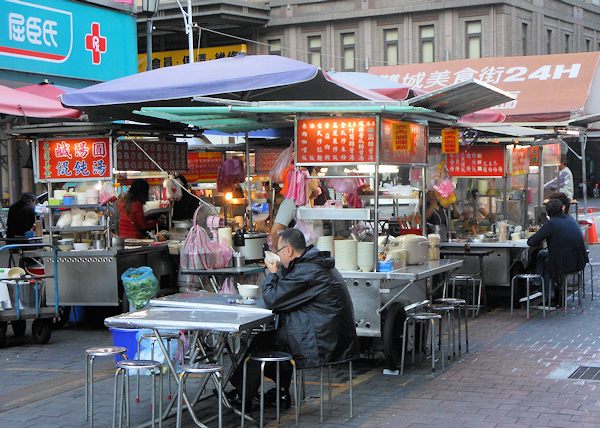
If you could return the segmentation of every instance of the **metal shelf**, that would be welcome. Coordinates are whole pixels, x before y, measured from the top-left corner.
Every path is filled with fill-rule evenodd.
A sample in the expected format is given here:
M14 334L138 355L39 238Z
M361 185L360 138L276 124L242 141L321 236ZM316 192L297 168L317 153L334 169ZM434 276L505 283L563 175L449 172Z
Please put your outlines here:
M99 204L74 204L72 205L48 205L48 208L55 209L70 209L74 208L89 209L99 209L104 208L106 207Z
M51 226L50 229L51 232L76 233L96 231L101 231L106 230L107 226L98 225L96 226L74 226L76 227L69 226L67 227Z

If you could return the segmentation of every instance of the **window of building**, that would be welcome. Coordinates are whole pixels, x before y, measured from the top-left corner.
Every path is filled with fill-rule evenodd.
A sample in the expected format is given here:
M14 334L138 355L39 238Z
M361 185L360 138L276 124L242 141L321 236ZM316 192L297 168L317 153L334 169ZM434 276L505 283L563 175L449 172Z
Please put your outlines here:
M480 58L482 54L482 28L481 21L471 21L466 23L466 58Z
M342 71L355 71L355 52L356 48L355 41L355 33L341 33L342 53L343 60L342 63Z
M569 53L570 51L570 36L569 34L565 34L564 37L564 53Z
M591 51L591 41L590 39L586 39L585 41L586 51L589 52Z
M384 31L384 62L388 65L398 65L399 48L398 44L399 40L399 34L397 29L388 29Z
M551 29L547 29L546 51L547 54L551 54L552 52L552 31Z
M281 39L273 39L267 41L268 45L268 51L269 55L281 55Z
M426 26L422 26L419 28L420 40L420 62L425 63L434 62L434 42L435 38L434 27L433 25L428 25Z
M526 23L522 23L522 55L524 56L528 55L528 24Z
M322 44L321 40L321 36L310 36L307 38L308 46L308 62L313 65L317 67L321 67L321 48Z

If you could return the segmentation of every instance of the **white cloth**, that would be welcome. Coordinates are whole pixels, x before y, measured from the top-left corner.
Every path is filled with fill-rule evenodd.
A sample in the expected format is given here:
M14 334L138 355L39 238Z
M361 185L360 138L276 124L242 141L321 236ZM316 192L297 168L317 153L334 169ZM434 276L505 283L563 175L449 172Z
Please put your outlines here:
M565 193L569 199L573 198L574 189L573 180L573 175L571 171L568 167L564 167L563 169L559 171L558 177L551 180L544 185L544 189Z

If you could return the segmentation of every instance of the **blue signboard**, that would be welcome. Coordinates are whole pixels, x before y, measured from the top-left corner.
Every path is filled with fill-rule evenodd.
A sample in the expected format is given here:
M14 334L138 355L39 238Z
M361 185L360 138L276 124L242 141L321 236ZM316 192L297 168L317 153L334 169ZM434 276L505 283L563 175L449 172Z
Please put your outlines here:
M43 74L98 81L110 80L137 72L137 50L136 21L133 15L108 9L67 0L0 0L0 69Z

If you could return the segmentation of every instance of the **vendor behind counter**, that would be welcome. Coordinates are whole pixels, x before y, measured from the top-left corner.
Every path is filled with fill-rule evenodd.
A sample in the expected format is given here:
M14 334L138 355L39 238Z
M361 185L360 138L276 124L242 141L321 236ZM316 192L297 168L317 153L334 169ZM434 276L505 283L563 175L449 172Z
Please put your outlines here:
M154 220L147 220L144 216L143 205L148 201L149 195L149 186L148 182L142 179L135 179L128 192L122 196L119 202L119 237L124 238L142 239L146 237L146 232L155 228L158 223Z

